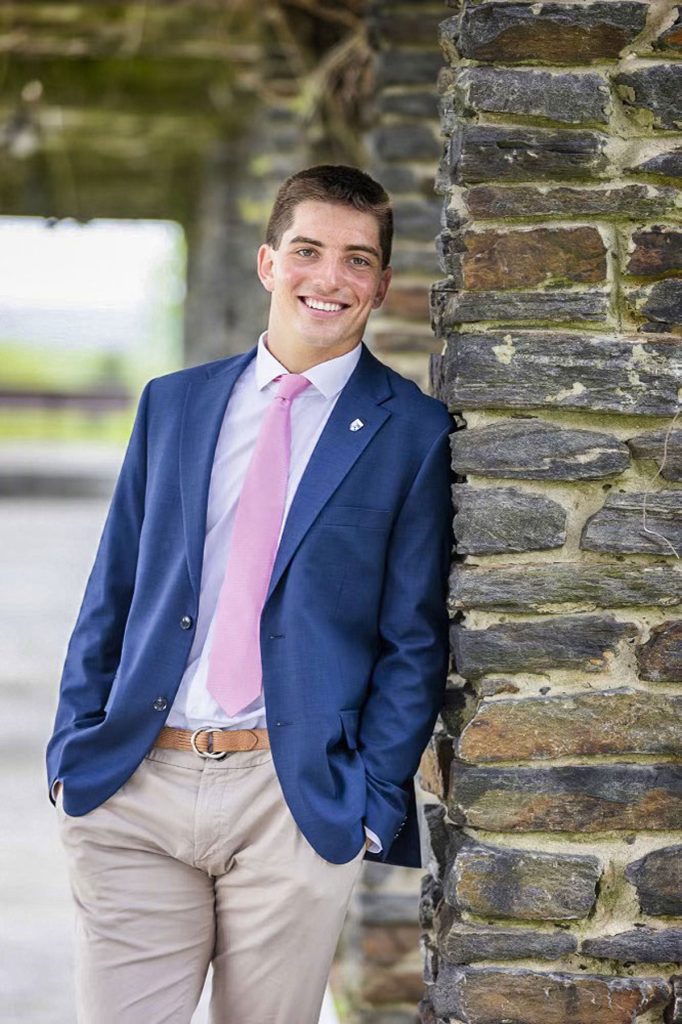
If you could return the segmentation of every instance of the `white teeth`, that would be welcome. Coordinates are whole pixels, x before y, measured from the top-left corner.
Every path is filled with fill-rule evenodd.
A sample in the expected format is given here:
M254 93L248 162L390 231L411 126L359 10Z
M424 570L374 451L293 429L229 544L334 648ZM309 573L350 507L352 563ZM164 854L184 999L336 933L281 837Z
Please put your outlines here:
M308 307L319 310L332 312L341 310L343 308L341 305L333 303L326 303L308 298L304 298L304 302Z

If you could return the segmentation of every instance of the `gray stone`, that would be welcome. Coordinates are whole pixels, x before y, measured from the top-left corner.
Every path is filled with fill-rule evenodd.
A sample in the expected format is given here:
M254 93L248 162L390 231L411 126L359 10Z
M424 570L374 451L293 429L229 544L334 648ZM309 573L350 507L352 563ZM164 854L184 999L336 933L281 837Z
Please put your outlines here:
M682 916L682 845L672 845L655 850L629 865L625 871L625 877L636 889L642 911L647 914L661 916Z
M653 963L678 963L682 958L682 928L672 929L633 928L633 930L599 938L587 939L582 942L581 951L590 956L624 962Z
M539 493L525 492L513 487L474 487L467 484L454 484L452 490L454 507L456 511L453 523L458 554L483 554L560 548L566 541L566 510L557 502Z
M442 884L430 874L424 874L421 880L418 914L419 925L425 931L432 929L434 924L434 917L436 912L442 901Z
M644 29L648 4L642 2L594 3L576 5L560 3L508 3L502 2L474 3L466 1L461 19L453 18L443 23L443 32L462 56L483 61L515 62L582 63L599 59L613 59Z
M513 612L538 612L559 611L562 604L569 604L578 610L586 611L643 605L672 606L682 603L682 572L668 563L648 564L553 562L554 563L513 564L488 568L454 563L450 579L450 611L453 616L458 610L468 608L491 608Z
M601 509L587 520L582 533L580 544L582 549L604 552L635 553L646 553L679 557L682 552L682 490L648 492L610 493Z
M517 417L498 421L485 426L456 431L451 438L453 470L460 475L471 474L526 479L565 480L598 479L621 473L628 467L630 460L627 446L609 434L593 431L565 428L557 424L528 417Z
M427 124L415 124L402 122L378 127L372 134L372 141L375 152L381 160L390 161L418 160L431 161L437 159L441 151L441 145L434 130Z
M373 11L370 7L367 18L373 44L378 47L409 46L423 46L433 48L438 35L438 28L443 18L442 11L427 11L396 7L394 3L386 11Z
M533 178L586 179L598 177L608 171L608 162L605 152L606 136L595 131L573 129L555 130L511 126L458 125L446 148L445 163L440 175L460 183L492 181L526 181Z
M622 831L663 830L678 828L682 819L682 765L608 764L534 768L512 768L468 766L454 760L449 795L449 814L453 822L491 831L537 831L595 833L614 830Z
M682 178L682 147L658 154L629 169L635 173L643 173L674 178Z
M444 368L446 387L439 395L452 408L573 408L639 415L673 415L679 408L678 390L682 379L682 344L662 340L643 343L641 339L542 331L528 333L513 330L504 334L499 331L489 332L454 333L449 336Z
M458 324L480 321L501 321L515 326L519 322L544 324L549 320L560 322L577 320L588 323L598 323L607 321L609 310L608 294L600 290L573 291L560 289L492 291L488 290L460 290L450 284L446 285L439 284L432 291L433 298L434 328L441 336Z
M503 113L539 117L570 124L579 124L593 122L608 123L608 116L606 110L609 100L609 90L604 78L596 73L578 74L566 73L560 74L543 71L524 71L501 68L467 67L456 75L452 101L458 114L466 116L479 112Z
M620 72L612 77L627 112L635 114L639 123L652 124L657 128L672 129L682 128L682 65L670 63L641 68L628 72Z
M634 307L637 312L648 319L649 323L639 329L645 331L678 331L682 321L682 279L670 278L658 282L650 287L626 292L626 298Z
M438 104L435 89L416 92L399 92L382 94L378 100L378 108L381 114L395 114L408 118L414 118L420 120L436 120L438 115Z
M665 1018L666 1024L682 1024L682 975L677 975L670 978L673 989L673 998L668 1008Z
M442 64L442 58L435 46L432 50L425 51L406 49L393 49L384 51L377 56L376 62L378 87L420 85L431 83L435 86L438 73Z
M564 757L582 755L625 754L677 754L682 747L682 696L666 695L624 690L609 690L603 692L512 700L499 700L481 703L459 737L456 753L462 760L479 763Z
M495 927L473 926L456 921L438 933L438 946L441 957L455 964L464 964L487 960L510 960L532 958L551 960L573 953L577 947L577 941L574 935L563 930L542 931L518 927Z
M409 200L404 199L394 202L393 206L396 231L403 240L407 239L413 241L432 241L438 232L441 212L441 204L435 201L427 202L423 200Z
M596 898L596 887L601 875L601 866L596 856L562 855L467 842L458 852L444 882L444 895L447 902L456 909L482 917L516 918L524 920L572 920L585 918L593 908Z
M652 628L650 638L647 642L636 649L637 662L641 678L655 682L682 682L682 618L662 623ZM682 737L678 746L682 750Z
M580 1024L634 1024L638 1015L666 1004L670 995L670 987L660 978L631 978L529 971L520 969L481 967L460 967L443 962L432 995L432 1002L436 1013L453 1018L462 1024Z
M418 898L412 893L407 894L366 891L361 891L359 895L359 918L362 922L375 924L414 924L418 918Z
M536 672L554 668L573 668L592 673L605 670L619 642L624 638L636 636L638 631L635 623L621 622L609 615L552 616L541 620L496 624L483 629L469 629L456 622L451 627L451 643L457 671L468 680L493 672Z
M519 218L525 221L539 218L588 217L614 217L637 220L662 216L680 219L682 213L677 202L679 192L673 186L636 184L625 186L597 186L581 188L568 186L548 187L532 186L499 186L493 185L473 185L464 191L464 202L471 217L480 220L492 218ZM680 151L680 175L682 175L682 151Z
M663 479L674 481L682 481L682 430L666 428L657 430L645 431L628 440L627 444L635 458L650 459L654 460Z

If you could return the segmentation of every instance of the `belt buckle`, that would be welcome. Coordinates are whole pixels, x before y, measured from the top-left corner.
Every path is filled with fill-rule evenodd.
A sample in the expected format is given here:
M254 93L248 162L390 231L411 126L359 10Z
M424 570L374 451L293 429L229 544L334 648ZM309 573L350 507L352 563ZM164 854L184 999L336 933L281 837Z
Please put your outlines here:
M226 756L227 751L213 751L213 741L212 734L221 730L210 727L198 727L192 734L190 740L191 745L194 752L201 757L208 759L220 760ZM205 733L209 734L208 739L208 751L203 751L199 750L197 744L197 738L201 733Z

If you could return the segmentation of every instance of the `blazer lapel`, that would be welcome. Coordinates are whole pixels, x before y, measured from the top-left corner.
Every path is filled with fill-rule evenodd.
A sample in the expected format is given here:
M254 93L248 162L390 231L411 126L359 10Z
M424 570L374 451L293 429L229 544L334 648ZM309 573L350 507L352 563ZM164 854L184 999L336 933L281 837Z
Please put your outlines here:
M205 535L208 493L215 450L226 407L236 380L256 352L256 347L230 361L226 367L207 372L207 376L190 383L186 393L181 426L179 464L181 499L189 576L198 601Z
M266 600L274 590L286 567L311 525L351 468L391 413L380 404L393 395L385 369L362 342L362 354L355 369L341 393L314 449L298 487L288 514L276 557ZM349 425L356 419L362 420L363 427L352 432Z

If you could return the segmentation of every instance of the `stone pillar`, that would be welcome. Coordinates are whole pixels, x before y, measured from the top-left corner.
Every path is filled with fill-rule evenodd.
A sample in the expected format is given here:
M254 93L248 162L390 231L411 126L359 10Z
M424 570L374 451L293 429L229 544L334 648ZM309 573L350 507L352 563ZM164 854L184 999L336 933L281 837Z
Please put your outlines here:
M447 147L439 176L447 223L438 244L446 279L433 288L433 318L444 353L431 361L434 390L449 405L459 428L453 436L455 556L451 580L453 674L438 730L422 763L422 784L439 799L427 811L432 848L420 906L427 985L420 1018L430 1024L645 1024L682 1021L682 577L682 422L678 421L682 391L682 138L682 4L667 2L463 2L443 24L442 125Z
M186 365L192 365L245 351L256 343L259 332L267 327L269 295L262 287L255 272L257 250L264 239L266 222L278 187L287 176L305 165L307 151L299 120L291 104L284 100L255 112L251 128L232 138L213 143L206 151L195 222L188 227L188 284L185 311Z
M417 3L391 0L372 0L368 12L370 38L376 52L376 87L375 124L367 139L371 170L392 194L396 234L393 256L394 279L386 301L379 314L372 316L368 340L381 359L428 388L428 355L439 350L439 344L429 326L429 286L438 272L434 241L440 227L440 204L434 190L434 172L442 147L439 136L436 78L442 61L438 45L438 24L443 18L442 0Z

